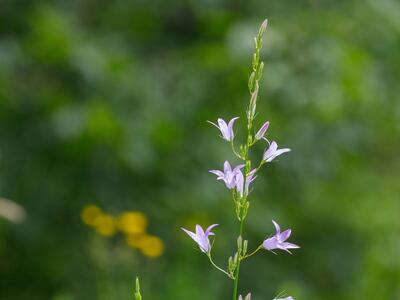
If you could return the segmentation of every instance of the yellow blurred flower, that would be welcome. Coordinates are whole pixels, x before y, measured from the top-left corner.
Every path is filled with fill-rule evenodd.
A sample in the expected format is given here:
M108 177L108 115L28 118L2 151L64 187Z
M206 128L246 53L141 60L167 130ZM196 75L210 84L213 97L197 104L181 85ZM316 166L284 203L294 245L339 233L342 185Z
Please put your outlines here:
M116 222L114 218L110 215L104 214L100 214L96 219L96 225L95 223L96 231L100 234L106 236L111 236L115 234L117 230Z
M82 209L81 214L81 218L84 223L91 226L95 226L96 224L96 220L102 213L101 209L98 206L94 205L87 205Z
M147 226L148 222L147 218L143 213L135 211L130 211L132 212L126 212L121 214L118 219L118 226L120 230L128 234L135 234L144 233Z
M139 241L139 247L144 255L148 256L149 257L159 257L164 251L165 247L163 242L159 237L155 236L148 235L144 235Z
M86 205L81 212L81 219L86 224L94 227L97 233L104 236L113 236L119 230L126 234L125 235L126 242L130 247L138 249L146 256L151 258L158 257L163 254L165 247L163 242L159 237L147 234L146 230L148 223L148 219L144 213L137 211L130 211L122 213L118 218L115 218L111 215L103 213L99 207L95 205Z
M144 234L140 233L141 234L127 234L126 237L126 242L130 247L135 248L140 248L141 242L142 237L143 239Z

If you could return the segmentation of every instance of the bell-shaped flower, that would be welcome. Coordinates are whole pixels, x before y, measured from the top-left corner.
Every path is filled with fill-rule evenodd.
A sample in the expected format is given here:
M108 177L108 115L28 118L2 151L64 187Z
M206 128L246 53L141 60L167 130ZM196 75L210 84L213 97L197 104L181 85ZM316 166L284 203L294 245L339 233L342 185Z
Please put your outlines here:
M291 243L285 241L290 237L291 233L291 229L288 229L282 232L281 231L279 224L277 224L273 219L272 221L276 230L276 234L273 236L265 240L264 241L262 245L264 249L271 251L275 249L279 249L284 250L291 254L290 250L288 249L295 249L300 248L298 245Z
M244 164L241 164L232 169L230 163L226 160L224 164L224 169L223 171L217 170L210 170L209 172L214 174L218 176L216 180L222 180L226 183L225 184L228 189L232 189L236 187L236 175L242 172L240 171L244 166Z
M236 118L232 118L228 123L228 125L222 118L218 118L218 125L212 122L208 121L210 123L220 130L223 139L224 139L231 142L232 140L233 142L234 136L233 128L234 122L240 117L234 117Z
M244 176L242 172L240 171L237 173L236 178L236 189L240 196L248 195L249 193L249 187L252 182L258 176L254 176L257 170L255 169L249 172L249 173L246 177L246 182L244 182Z
M209 240L209 236L214 234L214 233L210 231L216 226L218 226L218 224L214 224L209 226L204 232L203 228L199 225L197 223L195 232L192 232L184 228L180 228L184 231L197 243L201 251L205 253L209 253L211 249L211 245Z
M269 126L269 122L267 120L267 123L266 121L258 131L255 136L255 139L258 140L262 139L264 136Z
M284 153L291 151L289 148L285 148L281 149L278 150L278 146L276 142L274 140L270 145L268 149L264 152L263 156L263 160L266 162L270 162L278 156Z

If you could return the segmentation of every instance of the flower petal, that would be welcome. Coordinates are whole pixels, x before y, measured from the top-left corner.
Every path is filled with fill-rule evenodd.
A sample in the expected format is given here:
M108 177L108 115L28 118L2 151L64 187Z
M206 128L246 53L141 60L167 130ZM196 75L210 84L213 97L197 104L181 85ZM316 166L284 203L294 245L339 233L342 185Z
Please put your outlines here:
M244 186L243 188L244 182L244 177L241 171L238 171L235 177L236 183L236 189L238 193L242 196L243 196L243 192Z
M264 241L262 245L264 249L269 250L277 249L278 247L278 242L275 236L272 237L265 240Z
M226 123L223 119L219 118L218 120L219 128L224 139L229 140L230 140L229 134L230 135L229 131L228 126Z
M184 228L180 228L185 232L197 243L198 243L197 237L196 234Z
M227 161L225 161L224 164L224 172L225 174L232 171L230 163Z
M279 233L278 239L282 242L286 241L290 236L291 234L291 229L288 229L284 231L280 234Z
M222 178L224 177L224 173L222 171L218 170L209 170L209 172L218 176L218 177L222 177Z
M279 224L273 220L272 221L276 230L276 235L279 235L281 231Z
M229 121L228 126L229 133L230 137L230 140L233 140L234 136L233 128L234 122L238 119L240 118L238 117L234 117L236 118L233 118Z
M275 152L274 158L284 153L289 152L292 150L288 148L282 148L284 149L280 149Z
M283 245L281 246L283 246L287 249L298 249L301 247L297 245L289 242L285 242L281 244Z
M240 164L236 166L232 171L232 173L236 173L242 169L245 165L246 164Z
M267 162L271 161L274 157L274 155L278 147L277 143L274 141L272 141L272 142L267 150L264 152L263 159L264 160Z
M206 236L210 235L214 235L214 233L210 231L215 227L219 225L220 224L213 224L211 225L206 229L205 234Z

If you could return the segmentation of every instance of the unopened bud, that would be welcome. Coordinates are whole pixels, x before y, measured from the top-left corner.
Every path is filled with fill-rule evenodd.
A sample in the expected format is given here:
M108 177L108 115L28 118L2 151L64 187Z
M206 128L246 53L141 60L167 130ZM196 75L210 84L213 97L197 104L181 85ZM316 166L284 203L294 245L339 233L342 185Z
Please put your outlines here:
M243 240L241 236L239 236L237 240L237 243L238 251L241 252Z
M265 19L261 25L259 31L258 36L261 37L265 32L267 28L268 24L268 19Z
M237 265L238 261L238 253L236 252L234 256L234 264Z
M242 255L246 255L248 246L248 241L246 240L244 240L242 250Z
M261 62L259 66L259 68L257 74L257 80L260 80L262 76L263 72L264 64L264 62Z
M252 92L254 88L255 82L255 72L253 71L250 76L248 82L248 87L250 92Z

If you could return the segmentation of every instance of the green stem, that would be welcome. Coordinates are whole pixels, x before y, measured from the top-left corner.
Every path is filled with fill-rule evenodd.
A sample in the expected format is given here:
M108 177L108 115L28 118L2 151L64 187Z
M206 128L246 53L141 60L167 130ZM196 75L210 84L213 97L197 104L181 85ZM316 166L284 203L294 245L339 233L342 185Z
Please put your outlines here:
M242 237L243 233L244 222L247 212L247 196L245 191L247 176L251 170L251 162L248 157L250 147L254 146L255 141L251 133L253 125L253 120L255 116L256 104L258 93L259 80L260 80L263 67L263 62L260 63L260 52L262 45L262 37L267 25L266 19L261 26L256 39L256 51L252 63L252 73L249 80L250 103L247 112L247 140L243 153L238 154L235 149L233 142L231 143L234 154L240 158L245 162L245 167L243 187L243 195L237 199L236 203L237 207L240 224L239 237ZM237 299L240 265L242 259L240 246L238 246L237 255L237 264L234 277L233 296L233 300L237 300ZM264 162L261 162L257 169L258 170ZM260 247L251 254L251 255L258 251Z
M261 245L251 253L242 257L242 259L245 259L255 254L260 250L262 249L262 245Z
M236 151L233 140L231 142L231 146L232 150L236 157L237 156L239 159L243 160L243 157Z
M239 255L237 266L234 279L233 297L233 300L237 300L237 290L238 290L239 274L240 264L241 260ZM243 230L244 219L242 218L240 222L240 236L242 236Z
M210 253L207 254L207 255L212 265L218 270L222 272L228 276L229 278L233 279L230 274L215 264L214 261L213 261Z

